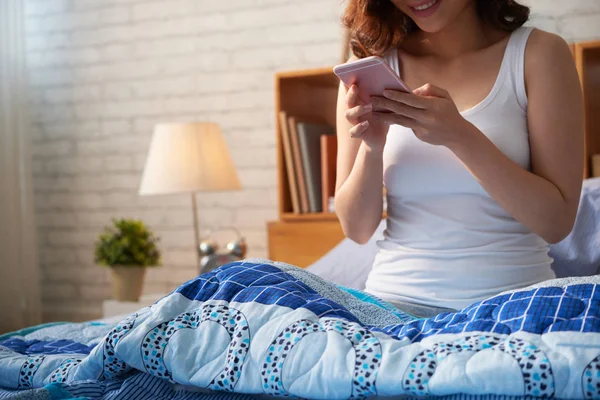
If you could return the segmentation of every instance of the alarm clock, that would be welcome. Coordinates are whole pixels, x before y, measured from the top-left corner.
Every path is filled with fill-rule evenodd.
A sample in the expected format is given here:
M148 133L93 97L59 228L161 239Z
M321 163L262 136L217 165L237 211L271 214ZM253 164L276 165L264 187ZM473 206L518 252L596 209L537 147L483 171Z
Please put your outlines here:
M219 245L213 240L208 238L200 243L198 249L200 260L200 275L211 271L225 264L232 262L241 260L245 257L247 250L247 245L245 240L236 228L230 227L232 228L221 228L235 231L237 235L237 239L228 242L225 247L225 251L219 252Z

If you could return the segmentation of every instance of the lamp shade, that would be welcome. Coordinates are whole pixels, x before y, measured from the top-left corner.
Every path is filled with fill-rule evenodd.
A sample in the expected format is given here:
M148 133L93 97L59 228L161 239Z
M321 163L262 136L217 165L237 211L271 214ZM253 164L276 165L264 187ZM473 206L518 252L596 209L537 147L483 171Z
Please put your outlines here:
M139 195L149 195L204 191L216 191L239 190L241 186L233 163L224 138L218 125L213 123L167 123L159 124L155 127L143 174L139 191Z

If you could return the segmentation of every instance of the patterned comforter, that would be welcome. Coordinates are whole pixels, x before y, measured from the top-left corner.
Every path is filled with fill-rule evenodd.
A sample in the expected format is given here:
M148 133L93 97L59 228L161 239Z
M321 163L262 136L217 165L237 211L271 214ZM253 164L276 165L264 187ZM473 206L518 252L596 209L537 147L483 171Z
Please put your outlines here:
M550 397L565 399L600 398L600 294L598 277L549 281L536 286L498 295L454 313L445 313L431 319L416 319L363 292L341 287L294 266L262 260L246 260L225 265L184 284L152 306L144 308L113 325L87 324L84 329L73 329L77 324L64 324L0 337L0 386L10 391L41 388L52 384L64 388L83 382L94 384L123 381L139 374L176 385L228 392L325 399L336 399L414 395L448 396L457 394Z

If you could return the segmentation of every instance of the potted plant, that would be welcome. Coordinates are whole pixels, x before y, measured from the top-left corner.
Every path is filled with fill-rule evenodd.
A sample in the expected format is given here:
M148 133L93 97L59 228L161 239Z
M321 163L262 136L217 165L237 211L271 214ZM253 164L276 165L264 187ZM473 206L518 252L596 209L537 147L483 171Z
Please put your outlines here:
M157 246L158 239L145 225L142 221L134 219L113 219L113 224L106 227L104 232L100 234L95 250L95 261L101 265L111 267L113 294L118 301L138 301L141 294L146 267L160 266L161 254Z

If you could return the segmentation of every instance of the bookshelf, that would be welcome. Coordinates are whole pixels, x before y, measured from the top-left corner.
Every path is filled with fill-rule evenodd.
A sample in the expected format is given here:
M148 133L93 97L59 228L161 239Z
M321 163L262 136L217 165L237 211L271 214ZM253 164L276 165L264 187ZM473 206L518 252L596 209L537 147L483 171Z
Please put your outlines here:
M294 209L286 155L281 116L281 112L298 120L309 121L326 124L332 127L332 134L335 135L336 117L336 108L339 85L339 80L333 73L333 66L320 68L277 72L275 76L275 128L277 151L278 209L279 220L267 223L269 255L270 259L286 262L302 267L307 266L321 257L345 237L336 215L325 208L320 212L299 212ZM335 168L335 156L328 160L329 168Z
M284 72L275 73L275 104L277 151L279 204L279 220L286 221L336 219L335 214L324 212L294 212L290 182L286 168L284 137L280 115L282 111L288 116L298 120L322 123L331 126L331 133L335 135L335 116L339 80L333 73L333 67Z

